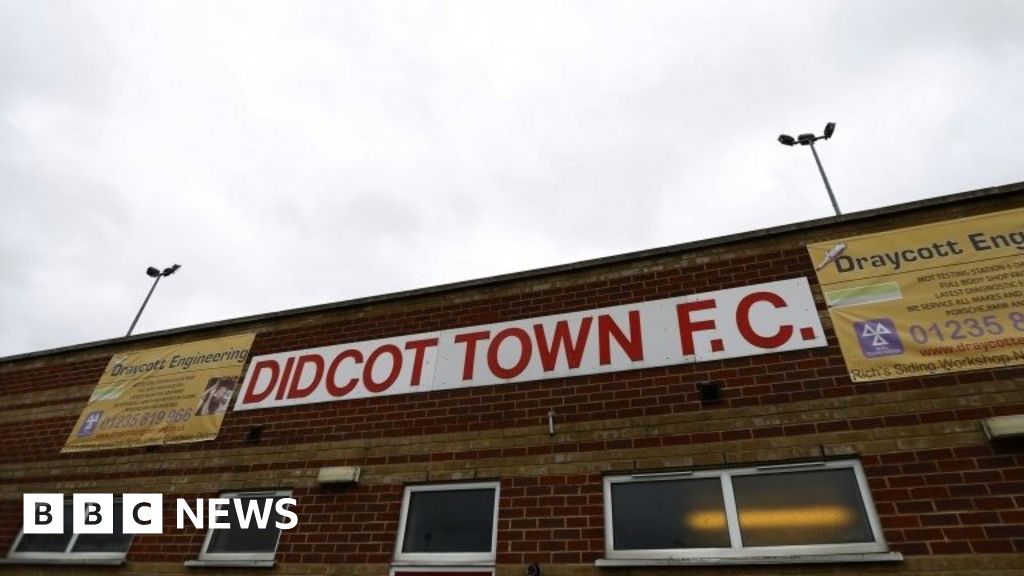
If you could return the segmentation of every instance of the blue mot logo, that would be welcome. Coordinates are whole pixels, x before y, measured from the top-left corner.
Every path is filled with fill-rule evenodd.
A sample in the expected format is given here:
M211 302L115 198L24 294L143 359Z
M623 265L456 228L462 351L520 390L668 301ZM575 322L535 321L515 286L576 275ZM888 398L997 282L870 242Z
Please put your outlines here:
M904 354L904 349L893 321L889 317L855 322L854 327L862 353L867 358Z

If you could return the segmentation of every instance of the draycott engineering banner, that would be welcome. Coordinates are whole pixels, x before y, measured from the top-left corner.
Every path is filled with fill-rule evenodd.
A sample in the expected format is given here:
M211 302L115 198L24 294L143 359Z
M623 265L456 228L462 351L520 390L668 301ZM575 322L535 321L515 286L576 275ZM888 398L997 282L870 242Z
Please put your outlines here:
M223 419L253 341L253 333L144 350L113 356L61 451L70 452L161 444L195 442L216 438Z
M855 381L870 381L933 374L1024 365L1024 209L1018 209L809 245L807 249L817 269L818 276L851 378Z
M806 278L793 279L674 298L515 321L265 355L253 359L235 404L236 411L558 378L706 361L826 346L826 340Z

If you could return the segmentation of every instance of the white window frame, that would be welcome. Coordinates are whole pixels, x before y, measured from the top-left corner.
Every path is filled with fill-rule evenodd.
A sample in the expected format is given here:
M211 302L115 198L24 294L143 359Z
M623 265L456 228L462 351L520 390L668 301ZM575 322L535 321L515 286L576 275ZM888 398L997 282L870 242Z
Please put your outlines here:
M403 495L400 519L394 557L394 566L402 570L417 566L450 567L461 567L474 566L479 568L494 567L496 558L500 489L500 481L479 482L412 485L406 486ZM438 492L476 490L481 489L494 489L493 510L493 521L491 529L491 543L489 552L418 552L402 553L409 509L412 494L422 492Z
M605 476L604 480L605 548L606 560L598 563L612 565L619 561L693 561L701 563L713 563L715 559L784 558L830 555L838 561L856 561L855 555L886 554L888 549L862 466L858 460L841 460L755 466L740 468ZM819 544L743 547L731 478L740 476L765 475L829 469L845 469L854 471L860 495L874 540L862 543ZM614 519L612 515L612 486L618 484L701 478L721 478L724 504L731 546L718 548L688 548L625 550L616 550L614 542Z
M388 572L388 576L396 576L396 574L417 573L422 573L428 576L439 572L444 573L458 573L485 574L494 575L494 569L490 567L466 566L432 566L428 567L416 566L392 566Z
M215 531L224 529L214 529L208 527L206 535L198 558L200 562L233 564L238 563L272 563L275 559L283 530L278 528L278 535L272 552L247 553L211 553L207 551ZM292 490L264 490L260 491L243 491L222 493L219 498L270 498L274 499L291 497ZM271 519L275 518L276 514L272 510Z
M134 540L134 534L132 534L127 549L123 552L74 552L73 550L78 539L81 534L73 533L63 552L35 552L31 551L18 553L17 549L24 535L24 526L23 524L9 550L7 559L14 561L49 563L65 563L69 564L84 563L95 563L120 564L124 562ZM73 510L68 509L69 500L64 500L64 514L73 513ZM122 504L121 498L114 498L114 504Z

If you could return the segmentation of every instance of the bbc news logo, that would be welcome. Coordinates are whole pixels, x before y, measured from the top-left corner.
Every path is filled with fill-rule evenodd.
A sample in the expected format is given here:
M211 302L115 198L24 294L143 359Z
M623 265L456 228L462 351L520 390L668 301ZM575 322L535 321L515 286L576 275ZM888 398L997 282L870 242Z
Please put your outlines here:
M200 498L191 503L185 498L177 498L175 504L176 528L182 531L188 524L197 529L257 528L265 529L270 525L283 530L297 527L298 517L290 508L297 504L295 498ZM71 515L73 532L77 534L113 534L117 512L114 495L110 493L75 494L72 498ZM122 534L159 534L163 532L163 495L158 493L126 493L120 498ZM59 493L34 493L23 496L23 525L25 534L60 534L64 533L65 517L64 495Z

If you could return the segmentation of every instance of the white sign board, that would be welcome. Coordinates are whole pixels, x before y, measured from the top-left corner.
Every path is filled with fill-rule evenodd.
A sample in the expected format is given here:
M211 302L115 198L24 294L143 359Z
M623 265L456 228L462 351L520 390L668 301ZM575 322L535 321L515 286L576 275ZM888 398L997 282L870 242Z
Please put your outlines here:
M259 356L252 361L235 404L235 411L541 380L708 361L825 346L827 340L806 278L793 279L673 298L494 324L461 328Z

